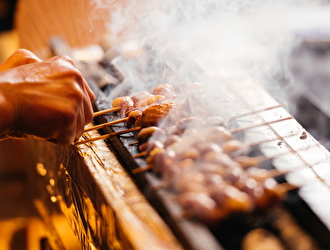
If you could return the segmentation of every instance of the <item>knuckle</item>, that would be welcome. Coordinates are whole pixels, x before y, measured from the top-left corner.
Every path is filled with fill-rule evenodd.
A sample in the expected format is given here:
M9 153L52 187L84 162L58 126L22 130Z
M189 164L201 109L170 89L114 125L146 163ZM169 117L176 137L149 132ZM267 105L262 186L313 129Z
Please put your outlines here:
M56 59L61 62L68 63L72 66L72 68L76 70L75 65L73 61L69 56L65 55L60 55L62 56L57 56L57 57Z
M86 124L90 123L93 119L93 113L92 109L86 114L85 121L86 119Z
M68 62L72 64L74 64L72 58L67 55L59 55L54 57L52 57L56 60L60 60Z
M76 85L78 84L74 84L75 87L73 93L75 99L79 104L83 102L84 96L84 94L82 90L79 86Z
M19 56L34 55L33 53L28 50L24 49L21 48L21 49L16 50L13 55Z

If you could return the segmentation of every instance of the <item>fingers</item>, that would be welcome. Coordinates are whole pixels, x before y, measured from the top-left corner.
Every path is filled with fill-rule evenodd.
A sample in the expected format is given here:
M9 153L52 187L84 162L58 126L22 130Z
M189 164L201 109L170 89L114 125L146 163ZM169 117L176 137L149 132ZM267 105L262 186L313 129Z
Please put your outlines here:
M85 113L83 108L77 118L76 124L76 128L74 141L76 141L80 138L83 133L84 129L84 127L86 124Z
M86 93L82 91L77 83L67 83L66 86L68 89L72 89L72 93L70 95L70 102L65 110L69 112L61 125L62 127L58 130L59 132L55 138L57 143L63 145L67 145L71 144L79 139L83 133L85 125L92 121L93 117L93 111L89 96Z
M85 80L81 74L75 66L75 65L71 58L67 56L56 56L51 58L44 61L44 62L48 62L52 64L52 68L48 73L50 78L54 78L55 79L59 77L64 77L66 76L75 78L75 81L78 83L82 90L86 92L86 94L89 98L91 103L93 103L95 99L95 97Z
M81 109L77 117L76 123L75 140L75 141L79 139L81 136L84 130L84 126L91 122L93 119L93 111L92 104L95 100L95 96L93 92L92 92L84 78L82 76L80 72L76 69L74 64L73 62L69 57L65 56L57 56L57 57L50 59L55 61L56 60L61 62L65 62L70 64L72 68L72 72L68 73L74 75L74 77L73 78L80 88L80 89L83 93L83 97L82 100ZM67 67L69 67L68 64Z
M86 91L89 97L91 103L93 103L95 100L95 96L91 89L89 87L87 83L85 83L85 87L86 85L85 90Z
M19 123L22 126L15 126L14 130L18 135L23 134L28 134L37 136L61 145L68 145L79 139L83 132L85 125L92 121L93 117L93 111L92 104L96 98L87 83L70 58L66 56L59 56L46 60L42 61L32 53L26 50L18 50L0 66L0 82L10 82L11 94L8 102L16 107L15 118L13 124Z

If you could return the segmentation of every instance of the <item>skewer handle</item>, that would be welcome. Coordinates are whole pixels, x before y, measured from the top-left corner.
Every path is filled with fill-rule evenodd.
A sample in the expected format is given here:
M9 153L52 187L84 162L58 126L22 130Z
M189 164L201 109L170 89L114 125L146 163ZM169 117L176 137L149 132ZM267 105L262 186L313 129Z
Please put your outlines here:
M99 111L94 113L94 117L108 113L119 111L121 108L122 107L117 107L113 108L105 110Z
M153 166L151 165L147 165L139 168L136 168L131 171L134 175L135 174L146 171L153 168Z
M109 138L113 136L117 136L118 135L127 133L137 131L141 129L140 125L139 127L137 127L121 131L115 132L108 134L104 135L89 139L76 142L74 145L86 144L87 143L103 139L105 139Z
M118 120L105 123L95 126L85 129L84 132L88 132L94 130L100 129L108 126L114 125L119 123L126 122L128 118L123 118Z
M147 155L147 151L143 151L133 156L133 158L137 158L142 157Z
M272 121L260 123L261 124L253 124L249 126L244 127L240 127L235 129L230 130L231 133L234 133L242 131L248 129L257 127L267 125L274 123L275 123L291 119L294 117L290 116L288 117Z
M227 120L229 121L239 118L247 116L252 115L266 111L271 110L276 108L285 107L286 105L286 103L283 103L273 106L261 109L248 112L234 116L231 117Z

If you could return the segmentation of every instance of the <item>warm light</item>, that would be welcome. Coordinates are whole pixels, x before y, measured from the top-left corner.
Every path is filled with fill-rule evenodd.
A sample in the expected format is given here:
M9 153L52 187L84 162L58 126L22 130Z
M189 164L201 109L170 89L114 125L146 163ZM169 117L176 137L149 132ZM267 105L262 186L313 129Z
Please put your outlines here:
M45 176L47 173L47 171L42 163L37 163L36 168L37 173L42 176Z
M55 203L57 201L57 197L55 196L51 196L50 198L53 203Z
M49 182L51 186L55 186L55 180L54 179L50 179Z

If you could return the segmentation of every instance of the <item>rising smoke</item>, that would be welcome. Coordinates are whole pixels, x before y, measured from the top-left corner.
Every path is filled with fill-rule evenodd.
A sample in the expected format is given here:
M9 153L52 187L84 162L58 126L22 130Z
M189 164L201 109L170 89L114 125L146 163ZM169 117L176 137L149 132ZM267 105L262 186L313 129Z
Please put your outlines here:
M160 0L148 1L126 1L122 2L99 0L94 2L96 8L109 8L111 13L107 27L111 36L111 50L108 54L115 55L113 63L125 75L125 80L118 89L112 91L111 98L128 89L135 91L143 89L150 89L154 86L166 82L173 84L185 81L201 82L206 85L210 93L222 93L223 85L230 84L240 76L244 76L258 83L265 84L275 97L282 99L286 97L284 90L293 90L294 80L289 70L291 50L301 42L301 34L306 35L314 34L316 30L329 30L330 9L325 1L271 0L198 0L164 1Z

